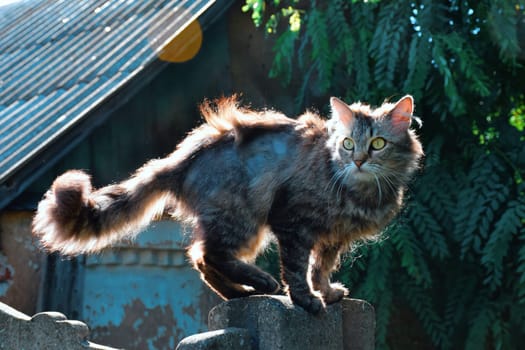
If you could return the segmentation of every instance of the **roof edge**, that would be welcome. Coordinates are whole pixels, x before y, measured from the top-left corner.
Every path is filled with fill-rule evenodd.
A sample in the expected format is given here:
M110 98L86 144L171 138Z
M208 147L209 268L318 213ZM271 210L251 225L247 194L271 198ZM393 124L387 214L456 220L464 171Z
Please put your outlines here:
M93 130L101 125L110 117L111 113L126 103L142 88L152 81L169 63L156 59L137 73L121 86L110 93L95 106L86 113L80 120L65 131L58 140L49 143L46 147L35 153L13 172L5 177L0 184L0 211L7 207L12 201L26 190L34 181L45 173L76 146L90 135ZM231 0L217 0L203 13L198 17L201 21L201 27L205 30L223 15L235 1ZM38 158L38 162L33 161Z

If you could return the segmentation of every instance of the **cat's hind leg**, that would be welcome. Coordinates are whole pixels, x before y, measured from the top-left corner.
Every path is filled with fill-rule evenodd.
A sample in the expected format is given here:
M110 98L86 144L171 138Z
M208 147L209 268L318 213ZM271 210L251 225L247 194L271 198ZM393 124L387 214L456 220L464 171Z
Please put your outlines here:
M280 285L272 276L252 264L245 262L242 258L256 253L261 241L259 235L265 234L261 232L247 233L246 227L238 226L230 226L228 230L226 228L230 225L225 225L224 221L219 223L215 222L207 223L202 220L197 228L198 236L203 238L199 247L201 257L193 260L195 265L201 272L206 283L226 299L256 294L274 294L279 291Z
M201 253L201 246L200 242L195 242L190 249L190 257L192 260L195 268L201 273L201 277L204 282L221 297L225 299L230 299L250 296L254 294L255 291L253 290L232 282L214 268L208 264L206 264Z
M212 251L208 251L204 256L204 264L206 264L207 268L211 268L216 271L230 281L243 288L247 288L243 286L253 287L253 291L249 291L249 295L258 294L274 294L278 292L280 288L280 286L276 280L269 274L263 271L254 265L243 262L230 253Z
M340 301L344 296L348 295L348 291L345 287L338 283L330 283L330 275L339 263L340 247L338 246L317 245L314 250L310 260L310 267L311 281L313 289L320 292L326 304L331 304Z

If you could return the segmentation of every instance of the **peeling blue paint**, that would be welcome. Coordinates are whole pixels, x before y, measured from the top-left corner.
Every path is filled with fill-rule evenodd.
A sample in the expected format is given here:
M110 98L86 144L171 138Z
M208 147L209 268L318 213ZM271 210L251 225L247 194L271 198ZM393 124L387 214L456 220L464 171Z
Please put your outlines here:
M205 316L208 310L201 310L203 293L210 293L201 281L198 273L194 271L188 262L183 247L189 243L179 223L164 221L156 223L144 231L133 244L120 246L96 256L87 258L83 283L83 299L82 319L91 326L94 341L107 343L114 346L108 339L109 335L115 338L123 335L114 332L133 332L134 336L142 337L149 350L159 349L159 342L163 341L164 346L173 348L182 337L207 330Z

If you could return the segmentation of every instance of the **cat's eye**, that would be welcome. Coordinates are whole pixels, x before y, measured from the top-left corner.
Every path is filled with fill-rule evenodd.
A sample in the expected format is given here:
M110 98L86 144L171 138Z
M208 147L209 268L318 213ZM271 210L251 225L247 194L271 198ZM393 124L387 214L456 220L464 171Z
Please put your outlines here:
M384 138L378 137L376 138L374 138L371 143L371 148L374 150L380 150L386 146L386 141Z
M353 150L354 148L354 142L353 140L349 138L345 138L342 144L345 149L349 151Z

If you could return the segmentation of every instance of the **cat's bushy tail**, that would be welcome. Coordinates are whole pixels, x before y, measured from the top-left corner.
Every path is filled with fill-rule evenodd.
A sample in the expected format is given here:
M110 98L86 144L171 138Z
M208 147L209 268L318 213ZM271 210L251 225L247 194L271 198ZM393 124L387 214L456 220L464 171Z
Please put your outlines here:
M120 183L93 190L90 177L86 173L77 170L69 171L57 178L38 206L37 212L33 220L33 232L49 251L57 251L67 255L94 252L122 239L133 237L157 215L162 212L167 201L178 198L187 167L200 151L208 148L231 131L238 123L234 122L239 114L235 99L216 102L216 109L209 104L206 116L210 122L223 119L228 122L204 124L194 130L178 145L176 150L167 157L150 161L136 172L131 178Z
M69 255L97 251L112 243L134 235L157 215L163 212L166 201L176 195L179 169L170 162L168 158L151 161L136 172L133 177L123 182L93 190L90 177L86 173L77 170L69 171L57 178L38 206L38 209L33 221L33 233L39 237L44 247L51 251L57 251Z

